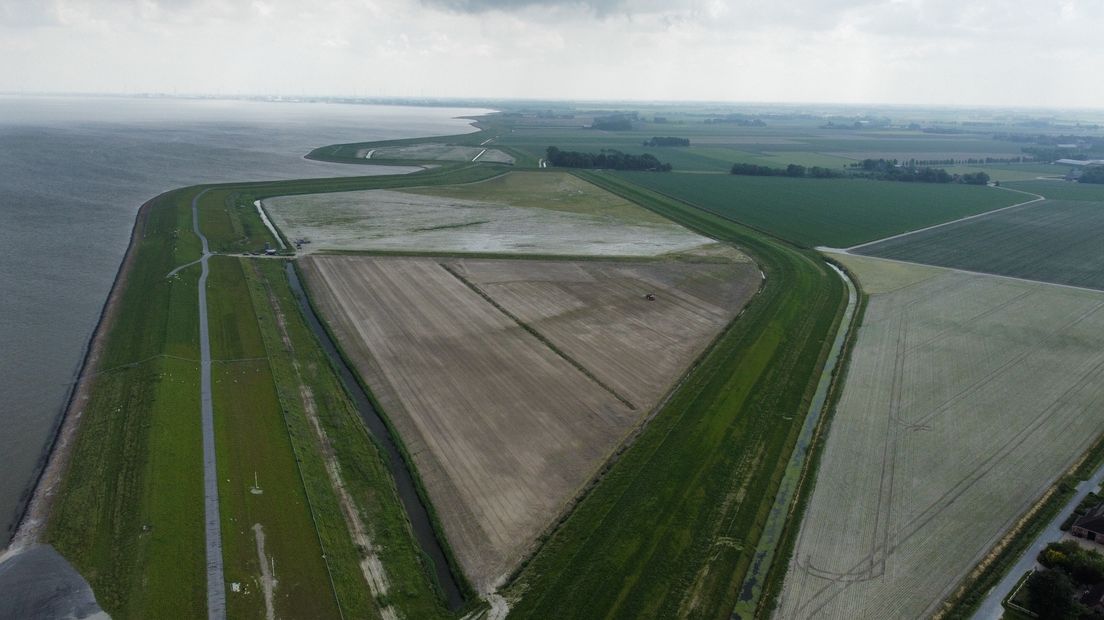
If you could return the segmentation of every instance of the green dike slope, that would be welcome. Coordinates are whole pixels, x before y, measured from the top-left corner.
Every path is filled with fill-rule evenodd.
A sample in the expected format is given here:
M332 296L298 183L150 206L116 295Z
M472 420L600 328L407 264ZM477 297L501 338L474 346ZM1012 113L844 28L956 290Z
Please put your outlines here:
M813 253L795 249L739 224L632 184L619 175L585 173L580 176L701 233L738 245L759 263L767 278L761 291L686 379L683 385L545 543L510 585L507 596L516 600L511 618L544 618L729 617L744 579L846 302L846 290L840 279Z
M198 354L197 267L187 267L168 279L167 273L200 258L199 241L192 233L190 202L201 187L170 191L148 202L137 220L128 270L116 285L117 304L104 320L99 354L85 373L90 397L80 405L82 421L42 539L53 545L88 579L102 607L114 618L204 617L206 613ZM405 618L446 615L419 549L415 544L381 456L361 425L296 310L283 309L297 354L308 361L301 377L318 395L321 423L329 430L348 489L381 546L380 556L397 584L385 602L367 598L359 564L362 554L345 531L318 445L306 434L301 409L274 378L287 376L291 355L273 344L271 313L247 289L261 277L229 257L214 257L208 291L215 359L216 439L218 444L226 577L245 585L239 594L228 589L229 610L263 610L254 522L263 524L266 555L276 563L275 612L282 616L329 617L340 607L346 617L374 617L381 605L394 605ZM219 185L199 202L201 224L214 252L254 250L273 240L257 216L251 200L265 196L468 182L501 174L501 166L445 166L411 176L359 177ZM287 301L285 283L272 285L277 298ZM265 493L249 493L256 479Z
M623 172L619 177L665 195L673 196L706 210L805 247L825 246L842 248L1023 202L1031 197L992 188L954 184L933 184L847 179L818 179L673 173Z

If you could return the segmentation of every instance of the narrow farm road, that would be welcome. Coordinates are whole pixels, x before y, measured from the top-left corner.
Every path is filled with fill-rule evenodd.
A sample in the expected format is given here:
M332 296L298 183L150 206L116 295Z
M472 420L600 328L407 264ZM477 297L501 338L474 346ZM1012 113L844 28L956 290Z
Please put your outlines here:
M1059 540L1063 535L1060 526L1089 492L1094 490L1104 482L1104 465L1089 479L1081 482L1076 488L1076 493L1039 535L1035 539L997 585L989 591L978 609L973 616L973 620L1000 620L1004 611L1002 602L1023 575L1036 565L1036 558L1046 545Z
M207 305L206 284L209 273L208 260L212 256L207 239L201 230L199 222L198 201L210 190L204 189L194 197L191 204L194 232L202 243L201 274L198 284L200 355L201 375L201 414L203 445L204 482L208 617L212 620L223 620L226 616L226 603L220 523L220 516L211 388L211 359Z
M848 254L855 250L879 244L888 241L966 221L989 216L993 214L1046 200L1045 196L1021 190L997 186L996 189L1024 194L1035 197L1033 199L1004 207L976 214L918 229L867 242L849 247L845 249Z

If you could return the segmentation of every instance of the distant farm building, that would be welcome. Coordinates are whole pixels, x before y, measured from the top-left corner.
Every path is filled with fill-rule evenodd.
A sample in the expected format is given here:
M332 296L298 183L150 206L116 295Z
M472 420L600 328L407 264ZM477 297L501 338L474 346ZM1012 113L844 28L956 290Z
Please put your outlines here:
M1100 165L1104 165L1104 159L1081 160L1069 159L1060 159L1053 162L1056 164L1083 167Z

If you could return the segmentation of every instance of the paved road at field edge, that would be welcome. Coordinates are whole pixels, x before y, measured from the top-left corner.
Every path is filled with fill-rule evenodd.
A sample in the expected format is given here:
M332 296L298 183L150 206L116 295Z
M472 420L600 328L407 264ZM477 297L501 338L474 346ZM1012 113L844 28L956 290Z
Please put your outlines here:
M193 220L193 230L202 243L201 274L198 284L200 353L201 369L201 412L203 443L207 594L208 619L213 620L224 620L226 616L226 599L224 578L218 489L211 389L211 361L206 292L206 284L209 273L208 261L211 256L207 239L200 230L198 207L198 201L210 190L204 189L193 198L191 205Z
M1036 557L1048 543L1060 540L1063 535L1060 526L1089 492L1096 489L1104 480L1104 465L1090 478L1078 484L1074 495L1070 500L1025 551L1014 566L1007 572L999 583L987 593L986 597L973 616L973 620L999 620L1003 614L1002 602L1022 576L1029 570L1036 566Z

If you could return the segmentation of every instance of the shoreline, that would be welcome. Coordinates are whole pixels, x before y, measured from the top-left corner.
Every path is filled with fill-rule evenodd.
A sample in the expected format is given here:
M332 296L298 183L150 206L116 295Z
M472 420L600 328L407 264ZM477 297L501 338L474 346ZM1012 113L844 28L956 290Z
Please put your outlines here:
M75 381L71 385L67 399L43 457L43 464L35 476L32 493L20 509L20 515L11 538L0 551L5 556L38 542L48 522L53 503L58 491L58 485L68 466L82 418L84 404L90 397L91 387L108 334L114 323L117 307L135 259L135 248L138 237L143 231L151 204L165 194L160 194L144 202L137 211L127 247L116 273L90 339L86 345Z

